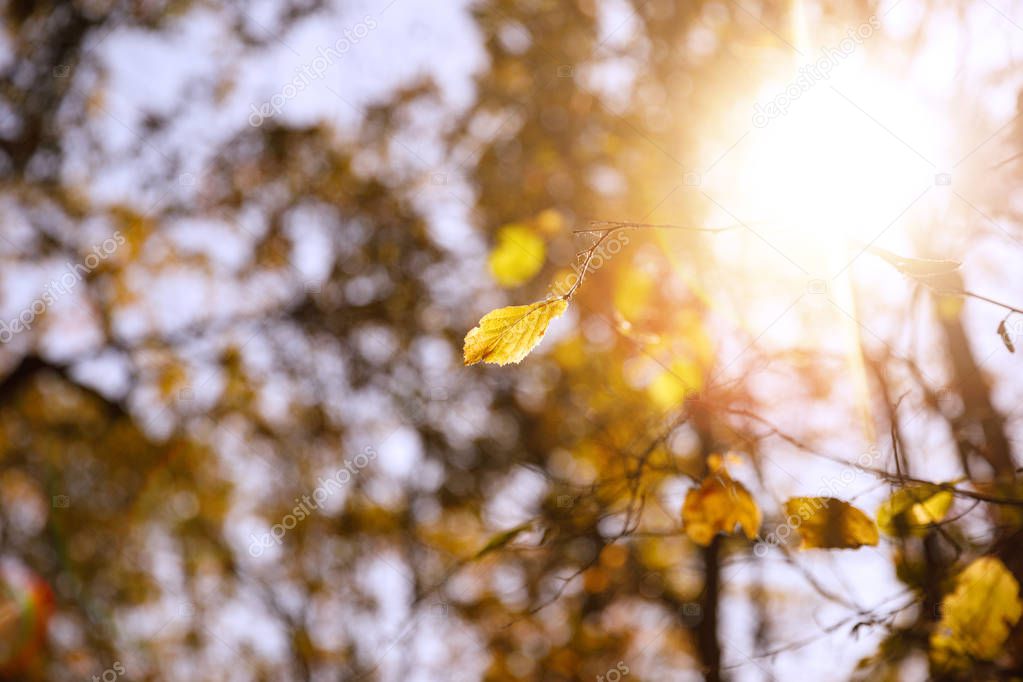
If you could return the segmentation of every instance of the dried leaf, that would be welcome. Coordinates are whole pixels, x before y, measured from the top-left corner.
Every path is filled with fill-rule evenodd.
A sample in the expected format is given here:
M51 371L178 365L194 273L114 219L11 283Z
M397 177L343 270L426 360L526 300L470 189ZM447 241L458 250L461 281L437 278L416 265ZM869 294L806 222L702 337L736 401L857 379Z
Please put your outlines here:
M1010 353L1015 353L1015 348L1013 342L1009 333L1008 332L1005 319L1002 319L998 325L997 332L1001 338L1002 342Z
M876 545L879 539L878 530L874 523L864 512L842 500L829 497L799 497L789 499L785 504L786 513L789 519L796 517L800 520L797 527L802 540L800 549L822 548L827 549L854 549L866 545Z
M919 484L896 490L879 508L877 514L877 526L888 536L902 536L912 532L924 532L929 525L941 521L947 513L954 499L953 493L935 484Z
M916 258L900 256L877 246L868 246L869 250L893 266L901 273L939 292L958 294L963 293L963 285L960 273L961 263L953 260L940 260Z
M970 666L969 659L993 660L999 656L1011 629L1019 620L1023 611L1019 595L1019 583L998 558L985 555L974 561L957 577L954 590L942 602L942 616L936 630L931 636L932 658L941 667Z
M737 525L741 527L747 538L752 539L757 535L761 521L761 512L748 490L740 483L733 480L723 466L717 465L714 472L705 479L699 488L694 488L687 493L682 510L684 532L696 544L708 546L717 533L733 534Z
M463 351L465 366L486 362L502 365L519 362L535 348L542 339L551 321L565 312L568 302L559 298L546 300L528 305L503 307L490 312L481 319L478 325L468 332L465 338Z

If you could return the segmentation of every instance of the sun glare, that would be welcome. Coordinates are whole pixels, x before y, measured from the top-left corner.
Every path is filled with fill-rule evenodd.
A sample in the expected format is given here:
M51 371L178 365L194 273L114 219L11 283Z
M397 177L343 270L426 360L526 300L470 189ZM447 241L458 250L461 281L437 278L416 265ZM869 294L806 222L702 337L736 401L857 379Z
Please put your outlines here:
M780 80L766 83L759 94L752 125L744 139L717 164L708 178L709 193L731 214L754 229L776 249L816 275L829 278L839 272L852 249L897 225L906 210L921 193L934 186L939 169L931 159L941 156L934 115L920 98L900 87L882 71L868 68L865 57L855 61L851 58L828 77L804 91Z
M807 63L798 64L762 86L753 109L747 109L745 131L730 148L720 139L716 159L703 187L721 223L740 223L744 228L733 239L717 241L725 261L733 267L748 310L737 315L753 336L780 335L779 343L825 345L846 355L868 438L873 435L867 414L865 377L860 349L862 332L857 321L857 297L848 266L859 251L874 241L901 240L922 204L921 197L934 187L943 169L935 162L946 157L939 133L941 123L932 106L869 60L868 45L860 45L822 78L806 78ZM802 326L776 324L779 314L797 296L811 307ZM821 54L820 50L803 46L804 54Z

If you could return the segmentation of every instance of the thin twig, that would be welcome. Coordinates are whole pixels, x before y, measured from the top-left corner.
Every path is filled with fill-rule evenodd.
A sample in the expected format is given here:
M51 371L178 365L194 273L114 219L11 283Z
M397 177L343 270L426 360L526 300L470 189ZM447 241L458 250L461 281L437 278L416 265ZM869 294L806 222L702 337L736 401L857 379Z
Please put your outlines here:
M591 228L574 230L574 233L604 233L616 231L622 229L663 229L713 233L729 231L744 227L740 224L717 228L686 226L667 224L658 224L624 221L590 220Z
M1023 309L1013 306L967 290L964 290L960 293L965 297L972 298L986 302L1000 307L1007 310L1011 313L1023 314Z

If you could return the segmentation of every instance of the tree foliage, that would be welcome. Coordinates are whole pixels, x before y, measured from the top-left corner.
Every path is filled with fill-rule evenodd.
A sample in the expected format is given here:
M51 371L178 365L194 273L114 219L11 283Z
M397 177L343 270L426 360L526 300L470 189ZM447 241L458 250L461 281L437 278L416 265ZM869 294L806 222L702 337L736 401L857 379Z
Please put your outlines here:
M791 4L646 1L481 0L437 15L461 17L480 54L457 89L443 83L444 65L470 61L439 38L432 69L386 85L382 67L362 101L341 84L366 62L300 82L344 112L306 116L296 100L252 124L250 77L292 52L306 30L356 21L329 2L289 0L261 14L241 3L50 1L7 3L0 67L0 322L0 680L84 679L110 671L128 679L413 680L747 679L790 675L874 679L1016 679L1023 669L1019 581L1023 573L1023 491L1019 484L1014 343L1023 295L998 279L1021 237L1016 166L982 167L977 185L953 185L968 208L919 217L891 250L867 241L853 245L846 292L824 295L806 271L775 278L772 267L804 269L765 241L749 215L717 220L730 202L701 184L728 148L705 154L708 139L789 49ZM352 28L343 59L401 51L384 32L413 8L398 3L373 8L368 35ZM878 34L872 47L909 70L932 13L924 12L909 34ZM807 14L820 25L854 25L880 8L820 1ZM185 64L175 81L129 58L156 55ZM166 90L133 108L131 91L157 81ZM954 173L957 184L989 150L983 142ZM965 98L993 131L984 91ZM430 30L412 16L409 50ZM996 145L1007 159L1022 142L1016 133ZM984 86L1018 87L999 71Z

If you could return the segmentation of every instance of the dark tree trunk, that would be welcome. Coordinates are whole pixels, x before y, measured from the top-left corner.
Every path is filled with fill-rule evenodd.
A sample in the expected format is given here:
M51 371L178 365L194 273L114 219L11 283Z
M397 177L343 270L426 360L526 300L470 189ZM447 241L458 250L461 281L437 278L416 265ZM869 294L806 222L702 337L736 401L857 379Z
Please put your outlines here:
M696 633L699 653L704 673L704 677L707 682L718 682L722 680L721 671L721 650L718 638L718 611L720 591L720 572L721 536L716 536L709 546L703 549L702 553L705 573L704 586L699 603L701 619Z

